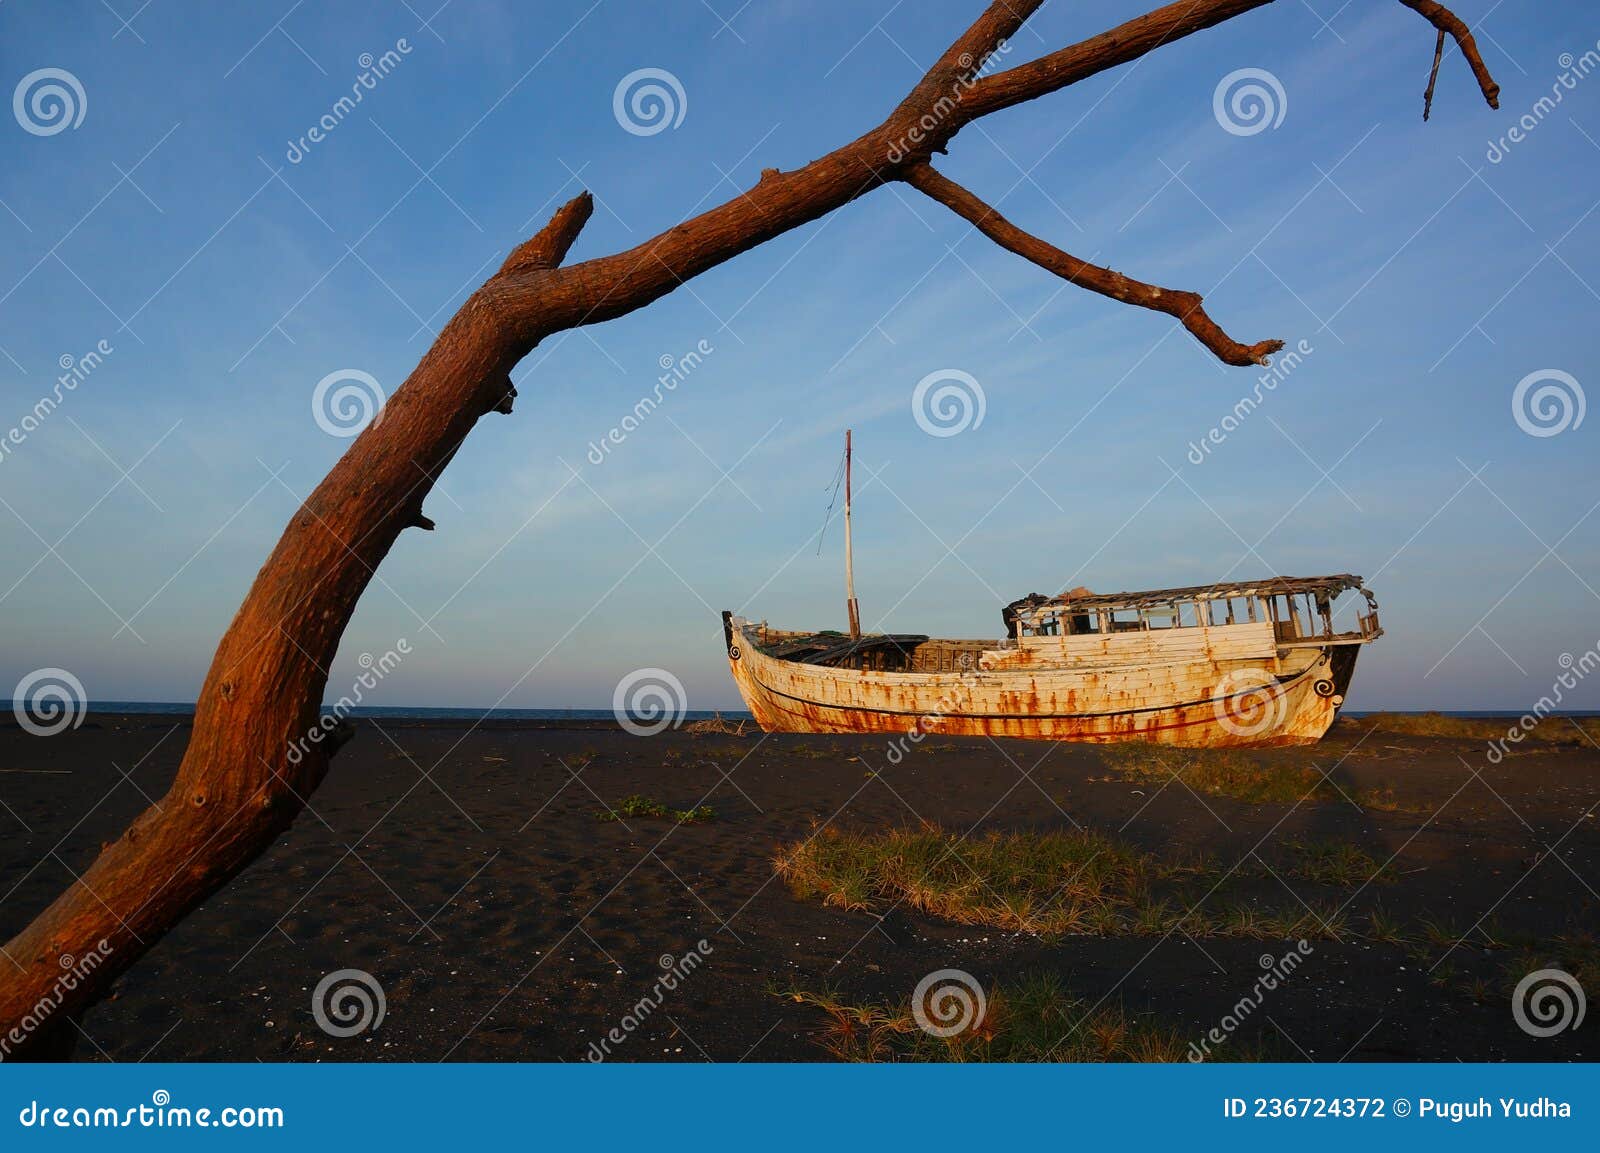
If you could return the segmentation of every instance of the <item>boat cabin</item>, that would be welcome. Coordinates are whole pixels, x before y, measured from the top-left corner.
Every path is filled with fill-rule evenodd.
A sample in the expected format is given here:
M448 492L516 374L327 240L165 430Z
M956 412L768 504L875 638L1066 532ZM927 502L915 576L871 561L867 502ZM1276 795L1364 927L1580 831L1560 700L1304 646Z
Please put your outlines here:
M867 672L960 673L1053 663L1084 664L1159 662L1191 655L1219 659L1262 659L1282 650L1363 644L1381 634L1375 600L1356 575L1343 574L1316 578L1277 577L1265 580L1099 595L1082 589L1055 596L1032 594L1003 608L1007 637L996 640L957 640L917 634L869 634L854 639L840 632L788 632L754 624L754 637L764 654L781 660ZM1366 611L1357 610L1353 629L1337 631L1333 602L1346 590L1359 590L1365 599ZM725 621L730 646L734 644L730 614Z
M1011 603L1002 611L1009 639L1024 645L1030 638L1110 635L1194 628L1209 629L1248 624L1270 623L1274 640L1283 647L1363 642L1380 634L1375 598L1356 575L1341 574L1313 578L1279 577L1263 580L1112 594L1095 594L1082 589L1052 597L1034 594ZM1346 590L1359 590L1365 597L1367 612L1357 610L1353 630L1335 631L1334 602Z

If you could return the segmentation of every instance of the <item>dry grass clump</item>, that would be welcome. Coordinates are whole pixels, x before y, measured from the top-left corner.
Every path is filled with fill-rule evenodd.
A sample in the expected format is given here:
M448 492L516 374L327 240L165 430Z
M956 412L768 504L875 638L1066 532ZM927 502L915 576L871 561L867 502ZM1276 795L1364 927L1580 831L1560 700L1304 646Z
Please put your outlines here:
M1345 887L1358 887L1369 883L1390 884L1396 879L1392 871L1358 846L1348 842L1331 841L1295 842L1289 843L1290 857L1289 873L1294 877L1315 883Z
M1350 719L1353 725L1385 732L1407 735L1489 741L1502 739L1517 723L1516 717L1482 718L1458 717L1432 712L1415 714L1401 713L1378 713ZM1555 745L1586 745L1600 739L1600 718L1551 715L1544 718L1529 731L1526 738Z
M1071 994L1054 974L1034 976L989 991L983 1013L955 1035L941 1039L920 1028L909 1005L851 1004L832 991L787 990L778 995L821 1009L828 1017L817 1040L836 1059L853 1062L913 1061L918 1062L1174 1062L1187 1059L1187 1046L1177 1032L1126 1012L1119 1006L1094 1007L1086 1000Z
M744 736L749 721L742 719L736 723L723 717L719 711L710 718L703 718L685 723L682 727L684 732L694 735L722 735L740 737Z
M1319 765L1337 761L1309 748L1286 748L1246 752L1241 751L1170 747L1132 742L1102 746L1098 750L1105 763L1126 779L1163 785L1176 779L1198 794L1227 797L1249 803L1354 802L1360 806L1388 811L1409 811L1408 807L1396 799L1392 787L1365 789L1340 787Z
M1174 776L1198 793L1229 797L1253 803L1273 802L1292 803L1305 799L1338 800L1338 791L1314 766L1302 763L1299 758L1276 758L1264 761L1234 750L1173 748L1145 743L1108 744L1099 750L1104 761L1127 779L1159 783L1170 781Z
M778 853L775 867L797 897L859 912L882 913L898 903L950 922L1044 935L1159 936L1181 931L1193 936L1223 936L1268 939L1338 939L1346 922L1335 906L1300 905L1281 910L1220 898L1201 904L1177 890L1158 895L1155 887L1209 879L1207 865L1165 863L1101 833L1085 830L1032 833L997 833L967 838L927 825L872 834L827 830Z
M779 853L775 867L797 896L856 911L878 911L896 902L951 921L1040 933L1081 933L1094 931L1097 914L1128 902L1146 872L1147 859L1132 848L1109 837L1089 831L989 834L964 840L933 825L868 835L829 829Z

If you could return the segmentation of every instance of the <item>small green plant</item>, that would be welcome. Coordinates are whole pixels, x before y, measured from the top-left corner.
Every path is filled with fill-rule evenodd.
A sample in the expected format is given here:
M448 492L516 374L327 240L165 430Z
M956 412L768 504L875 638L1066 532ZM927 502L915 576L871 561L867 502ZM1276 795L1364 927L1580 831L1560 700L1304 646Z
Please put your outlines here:
M716 811L710 805L701 805L689 810L672 808L657 800L635 793L625 798L612 808L596 811L594 815L597 821L610 822L629 819L653 819L670 820L680 824L704 823L715 819Z

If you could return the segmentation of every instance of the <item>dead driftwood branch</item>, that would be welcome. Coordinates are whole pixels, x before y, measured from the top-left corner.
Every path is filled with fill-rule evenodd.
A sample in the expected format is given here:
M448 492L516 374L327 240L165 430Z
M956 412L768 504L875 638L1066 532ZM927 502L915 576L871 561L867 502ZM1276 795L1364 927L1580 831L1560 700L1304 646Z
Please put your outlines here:
M991 71L1000 50L1044 0L1002 0L987 7L880 125L797 170L764 169L755 187L626 251L572 265L562 264L594 209L587 192L561 207L448 322L412 374L293 516L220 642L198 698L191 737L173 785L161 802L142 812L56 900L4 946L0 1031L9 1056L59 1056L73 1036L78 1016L183 917L248 865L288 828L326 774L335 742L320 725L320 705L339 640L374 572L405 527L430 525L420 512L423 497L481 416L511 409L510 369L551 334L639 310L693 277L894 181L906 181L954 209L995 241L1082 287L1175 317L1210 350L1231 365L1258 363L1277 343L1238 344L1209 319L1197 295L1158 288L1078 260L1017 229L972 195L927 166L972 121L1059 90L1273 1L1180 0L1022 65ZM1464 23L1432 0L1399 0L1454 38L1492 106L1498 92ZM105 961L69 989L61 981L63 959L93 953Z
M1204 311L1199 293L1166 289L1133 279L1112 270L1083 261L1023 231L964 188L941 175L926 163L908 167L904 178L910 185L959 214L992 241L1070 282L1113 299L1171 315L1225 364L1240 366L1268 363L1269 355L1283 348L1283 340L1271 339L1247 346L1231 339Z

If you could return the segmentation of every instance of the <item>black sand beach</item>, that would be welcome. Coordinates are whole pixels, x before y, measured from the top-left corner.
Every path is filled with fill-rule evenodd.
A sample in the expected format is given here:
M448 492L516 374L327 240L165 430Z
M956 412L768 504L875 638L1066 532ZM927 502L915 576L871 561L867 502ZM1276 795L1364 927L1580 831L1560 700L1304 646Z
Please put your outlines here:
M773 872L774 854L824 825L868 832L932 822L954 833L1092 828L1165 856L1207 853L1224 868L1248 859L1243 897L1279 908L1347 906L1344 938L1313 941L1314 954L1215 1054L1225 1060L1247 1051L1295 1060L1590 1060L1600 1054L1593 1025L1541 1040L1514 1023L1509 996L1519 965L1592 955L1600 913L1600 752L1589 744L1525 747L1495 766L1481 740L1405 735L1347 719L1317 748L1262 754L1316 765L1352 797L1261 804L1120 776L1094 747L931 737L890 764L883 738L664 733L640 739L610 725L363 721L310 806L275 847L152 950L83 1021L78 1060L579 1060L645 996L665 969L705 940L704 961L609 1053L613 1061L823 1060L821 1012L780 995L787 988L830 989L851 1000L902 1003L927 972L958 967L988 985L1048 972L1091 1002L1119 1005L1196 1040L1225 1016L1289 940L1189 934L1041 937L939 920L899 907L883 919L797 898ZM0 938L17 932L171 779L189 732L185 718L91 714L80 728L45 740L0 727ZM311 1016L312 988L335 969L365 969L383 985L387 1011L380 1027L343 1040L325 1035ZM1384 884L1327 884L1256 868L1307 842L1355 845L1388 868ZM637 793L680 809L710 804L715 817L692 825L645 817L603 822L595 814ZM1410 945L1385 942L1368 925L1373 907L1403 928Z

